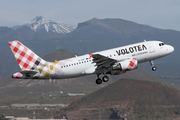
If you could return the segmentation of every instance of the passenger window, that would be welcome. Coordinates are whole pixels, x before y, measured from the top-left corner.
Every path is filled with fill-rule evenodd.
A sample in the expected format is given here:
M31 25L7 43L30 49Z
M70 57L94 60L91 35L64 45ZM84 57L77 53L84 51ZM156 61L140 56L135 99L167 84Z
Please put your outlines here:
M78 63L81 64L81 62Z
M76 63L73 64L76 65Z
M63 68L63 66L60 67Z
M86 61L83 62L86 63Z
M65 66L68 67L68 65Z

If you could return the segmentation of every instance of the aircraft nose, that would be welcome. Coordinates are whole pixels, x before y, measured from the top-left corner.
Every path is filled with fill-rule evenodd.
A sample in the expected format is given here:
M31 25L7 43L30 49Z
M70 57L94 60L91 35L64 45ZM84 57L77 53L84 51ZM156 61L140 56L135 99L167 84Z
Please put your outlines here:
M167 51L169 52L167 53L172 53L174 51L174 47L170 45L168 45Z

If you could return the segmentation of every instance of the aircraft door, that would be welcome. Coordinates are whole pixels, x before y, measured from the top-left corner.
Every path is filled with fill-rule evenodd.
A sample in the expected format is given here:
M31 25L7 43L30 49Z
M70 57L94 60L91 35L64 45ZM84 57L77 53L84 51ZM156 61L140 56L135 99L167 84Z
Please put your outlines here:
M154 53L155 51L154 47L152 42L148 42L149 53Z

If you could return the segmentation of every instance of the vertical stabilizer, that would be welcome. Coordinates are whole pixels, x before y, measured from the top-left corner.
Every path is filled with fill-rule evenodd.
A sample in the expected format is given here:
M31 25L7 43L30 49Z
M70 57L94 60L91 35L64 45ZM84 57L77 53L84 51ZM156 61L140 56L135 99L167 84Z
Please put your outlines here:
M18 41L12 41L7 43L9 44L9 45L19 65L22 71L23 70L33 70L38 66L42 66L45 62L44 60L37 55L32 51L26 47L21 43Z

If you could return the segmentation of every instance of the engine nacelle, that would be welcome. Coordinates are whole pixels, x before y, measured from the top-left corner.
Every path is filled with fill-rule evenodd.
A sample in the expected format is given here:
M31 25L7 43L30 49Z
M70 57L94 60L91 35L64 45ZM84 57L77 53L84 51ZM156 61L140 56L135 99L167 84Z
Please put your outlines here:
M129 71L137 68L138 66L137 65L138 63L136 59L134 58L120 62L115 63L113 66L112 71L111 69L111 74L116 75L123 73L126 73L124 72Z

